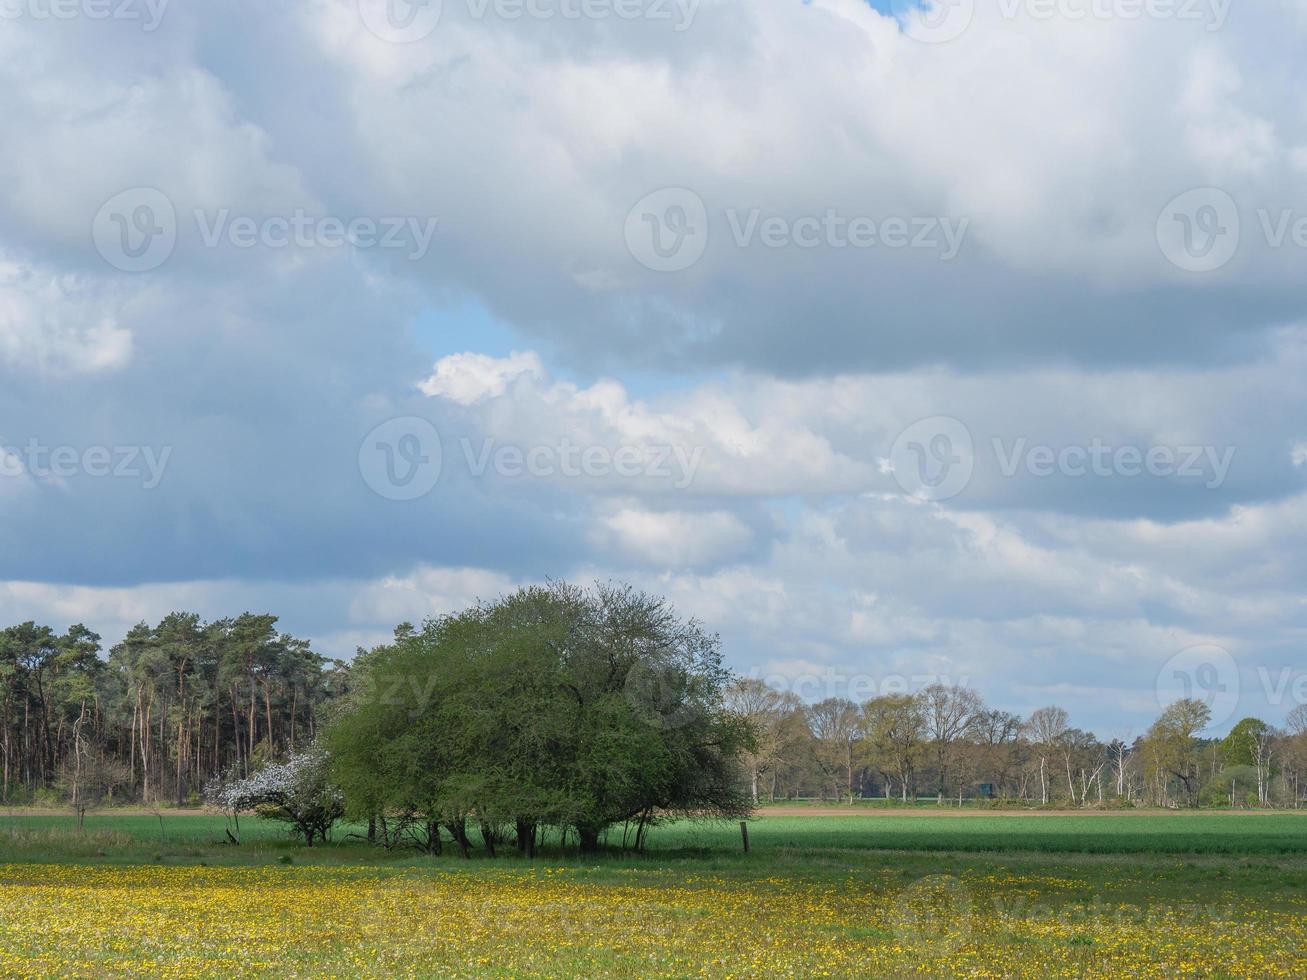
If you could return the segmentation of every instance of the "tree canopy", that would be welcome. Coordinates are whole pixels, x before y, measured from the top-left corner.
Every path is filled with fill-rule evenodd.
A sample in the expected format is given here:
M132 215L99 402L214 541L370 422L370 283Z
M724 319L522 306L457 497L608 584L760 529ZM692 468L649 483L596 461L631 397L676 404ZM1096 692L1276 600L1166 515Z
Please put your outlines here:
M531 853L541 827L554 826L574 834L582 849L595 850L609 829L622 824L628 842L640 847L651 824L671 815L738 816L750 811L738 756L754 742L748 720L723 710L723 692L730 675L722 666L718 640L692 620L682 620L665 600L621 586L597 585L589 590L558 583L523 589L496 602L431 621L360 658L355 685L328 733L327 743L350 813L359 818L383 818L422 828L427 838L441 825L466 849L468 820L476 820L490 849L512 828L519 848Z

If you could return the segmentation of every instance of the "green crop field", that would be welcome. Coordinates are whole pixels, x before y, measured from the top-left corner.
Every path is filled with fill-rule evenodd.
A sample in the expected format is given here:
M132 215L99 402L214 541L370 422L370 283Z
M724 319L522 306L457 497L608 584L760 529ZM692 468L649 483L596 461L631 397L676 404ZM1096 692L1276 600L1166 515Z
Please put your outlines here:
M30 814L0 815L0 975L194 976L262 975L593 976L1303 976L1307 944L1307 813L948 814L763 814L750 822L751 853L742 853L738 826L679 823L657 828L646 855L610 853L582 858L571 848L548 847L538 859L427 857L410 850L383 851L337 832L335 843L310 850L289 840L280 826L243 818L241 846L224 843L221 816L165 813L93 813L80 836L69 816Z
M788 849L950 851L1138 854L1307 855L1307 814L1281 813L1205 813L1125 815L1005 815L922 817L911 813L873 816L763 816L751 832L751 845L761 852ZM733 826L700 827L684 824L663 829L652 846L720 848L739 846L739 830Z

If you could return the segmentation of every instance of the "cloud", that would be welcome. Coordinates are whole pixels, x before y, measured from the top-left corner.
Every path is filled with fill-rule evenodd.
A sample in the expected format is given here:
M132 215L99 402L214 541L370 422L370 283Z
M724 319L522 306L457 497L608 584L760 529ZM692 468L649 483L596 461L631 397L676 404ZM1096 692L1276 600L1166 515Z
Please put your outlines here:
M595 533L594 544L596 549L630 565L666 568L718 564L741 557L752 542L753 532L737 515L727 512L653 512L629 508L623 508L601 519Z
M523 375L538 377L544 373L539 357L534 352L514 353L504 359L468 352L444 357L436 364L434 373L418 387L427 395L433 397L443 397L463 405L471 405L488 398L503 395L511 382Z
M438 614L547 576L632 578L720 629L735 667L870 676L962 675L1014 711L1066 697L1077 725L1144 710L1164 659L1186 643L1221 643L1247 668L1301 664L1304 488L1302 179L1307 127L1294 102L1302 83L1300 3L1244 9L1224 21L1045 17L1031 5L976 4L975 19L948 44L925 44L860 0L781 4L705 0L685 22L480 17L453 3L427 38L395 45L369 30L353 0L280 7L240 0L222 10L171 4L154 32L122 22L9 20L0 39L0 144L0 570L0 610L9 619L85 620L108 637L187 605L209 616L266 608L337 656L385 638L398 620ZM167 253L141 273L107 259L97 217L122 192L162 194ZM169 455L159 486L81 469L58 479L35 478L25 446ZM383 425L427 421L436 444L390 444L392 467L440 464L430 494L404 501L359 462ZM1223 265L1196 273L1173 248L1237 230ZM401 248L322 239L361 221L398 229ZM967 470L948 496L918 492L949 465ZM310 241L282 243L277 228L302 216L316 230ZM940 443L927 423L944 418L962 427L967 443ZM1206 207L1167 211L1183 192L1207 188ZM127 210L110 230L145 234ZM477 335L481 323L502 324L507 339Z
M120 326L111 311L89 286L73 277L56 275L0 259L0 361L11 369L32 371L49 376L92 374L120 369L131 359L132 333Z
M480 297L499 316L577 358L610 365L638 355L668 367L735 366L788 374L948 363L958 367L1072 360L1083 364L1205 363L1255 353L1262 332L1303 314L1294 257L1247 236L1238 262L1200 288L1158 248L1156 224L1166 203L1187 189L1214 183L1236 197L1249 224L1258 208L1292 208L1298 181L1293 148L1305 142L1300 122L1269 94L1283 79L1279 60L1245 57L1282 29L1283 13L1265 9L1222 24L1141 19L1095 22L1003 16L985 5L964 35L946 47L920 44L862 2L831 0L807 5L702 4L690 31L655 39L609 24L471 22L453 7L430 44L380 45L339 4L321 21L316 43L348 81L359 141L357 162L388 195L417 213L442 215L443 240L409 275ZM706 209L708 244L702 260L678 274L645 269L628 250L623 231L634 203L669 185L694 193ZM756 221L824 220L829 213L839 220L904 221L925 247L766 247L758 235L743 244L735 229ZM438 119L462 137L459 154L448 153L442 140L394 139L410 118ZM934 246L944 219L968 230L955 260Z
M608 459L625 449L644 462L624 476L613 466L566 475L558 469L540 474L543 480L558 479L575 492L690 496L700 500L903 493L911 472L896 472L893 457L906 432L954 423L966 443L953 447L973 472L948 503L955 508L988 511L1012 509L1172 521L1222 514L1233 506L1291 496L1305 487L1294 450L1307 423L1296 392L1307 346L1300 331L1281 331L1268 355L1255 362L1199 371L1045 369L968 374L947 370L839 375L818 380L792 381L751 374L718 379L636 400L617 380L603 379L587 387L554 379L534 355L515 354L503 359L461 353L442 359L422 387L438 404L458 403L460 420L479 434L483 453L508 444L527 456L537 448L553 459L564 445L604 448ZM650 462L661 452L667 458L664 472ZM898 463L911 471L912 454Z

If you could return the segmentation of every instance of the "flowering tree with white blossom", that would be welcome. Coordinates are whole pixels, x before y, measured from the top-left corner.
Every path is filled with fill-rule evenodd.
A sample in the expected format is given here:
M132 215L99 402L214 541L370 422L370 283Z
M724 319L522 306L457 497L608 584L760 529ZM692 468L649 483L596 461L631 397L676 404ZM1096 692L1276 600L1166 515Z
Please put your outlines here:
M315 839L325 841L334 825L344 813L343 797L329 779L327 754L312 748L305 753L293 754L284 762L272 762L246 778L232 775L209 783L205 796L211 804L234 816L242 812L252 812L261 817L288 823L310 848Z

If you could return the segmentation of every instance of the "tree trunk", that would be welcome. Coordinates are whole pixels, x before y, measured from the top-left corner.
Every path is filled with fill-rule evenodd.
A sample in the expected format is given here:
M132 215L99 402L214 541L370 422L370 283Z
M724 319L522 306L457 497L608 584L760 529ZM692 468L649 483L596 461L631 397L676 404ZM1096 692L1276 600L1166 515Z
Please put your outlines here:
M522 818L518 818L515 823L517 848L522 855L529 859L535 859L535 849L536 825L532 822Z
M459 848L461 857L465 859L470 858L470 844L466 830L466 824L464 819L447 822L447 826L455 840Z
M582 853L594 853L599 851L599 844L600 828L593 825L577 825L576 829Z
M270 698L270 692L271 680L265 680L264 687L265 716L267 728L267 738L270 749L275 746L273 735L273 722Z

